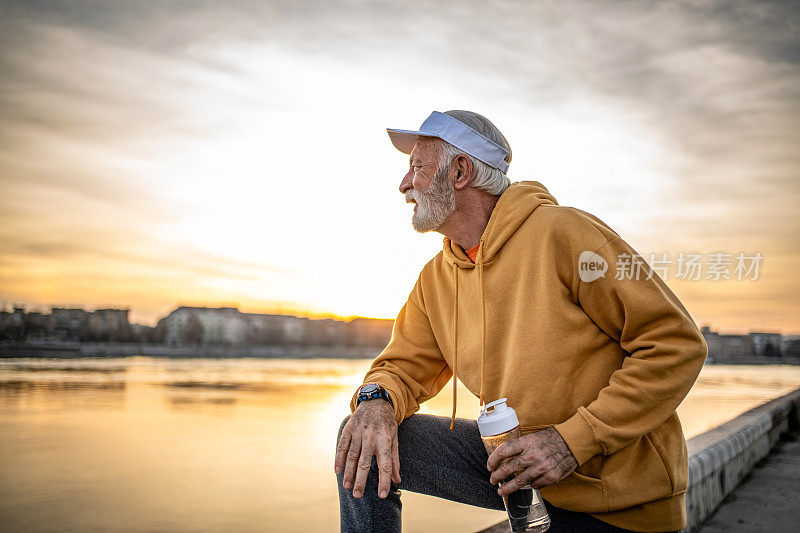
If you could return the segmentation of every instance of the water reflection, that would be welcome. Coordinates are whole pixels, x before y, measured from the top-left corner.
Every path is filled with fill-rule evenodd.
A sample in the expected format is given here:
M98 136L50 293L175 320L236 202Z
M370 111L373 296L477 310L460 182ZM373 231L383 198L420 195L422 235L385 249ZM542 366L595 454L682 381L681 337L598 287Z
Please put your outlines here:
M126 383L122 382L107 383L72 381L39 381L35 382L19 380L0 381L0 390L8 389L23 390L40 391L75 390L85 389L94 390L124 390L126 387Z
M236 403L237 399L233 397L209 398L198 398L182 396L171 396L167 398L170 407L189 407L207 404L218 405L231 405Z
M13 368L16 372L43 372L47 371L68 372L95 373L106 373L104 374L124 372L128 369L124 366L100 367L90 366L86 365L82 366L60 366L46 363L43 365L26 365L24 364L14 365Z
M289 531L300 516L309 530L338 531L338 503L332 467L335 436L353 393L370 361L366 360L304 359L162 359L134 357L109 359L56 360L36 359L0 360L0 508L0 530L7 531L152 531ZM800 386L800 367L707 367L679 411L687 436L699 433L757 404ZM406 531L473 531L502 519L504 514L404 493L404 526ZM423 404L422 412L450 416L450 394L443 394ZM475 417L479 402L463 388L459 395L458 416Z

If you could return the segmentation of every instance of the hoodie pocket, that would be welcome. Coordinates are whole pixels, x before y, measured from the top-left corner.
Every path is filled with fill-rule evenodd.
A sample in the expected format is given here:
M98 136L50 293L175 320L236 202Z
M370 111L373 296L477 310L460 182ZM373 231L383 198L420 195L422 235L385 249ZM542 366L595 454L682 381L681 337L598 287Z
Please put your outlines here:
M547 501L560 508L580 512L587 512L600 513L609 511L607 486L603 480L583 474L576 470L557 483L543 488L539 491Z
M673 482L663 459L647 434L629 445L608 456L597 456L587 463L600 458L600 464L594 466L599 470L600 478L605 482L608 493L609 510L616 510L672 496L674 492Z
M688 486L688 453L681 425L677 415L673 415L669 420L646 435L652 445L662 460L666 472L671 482L673 495L684 493Z

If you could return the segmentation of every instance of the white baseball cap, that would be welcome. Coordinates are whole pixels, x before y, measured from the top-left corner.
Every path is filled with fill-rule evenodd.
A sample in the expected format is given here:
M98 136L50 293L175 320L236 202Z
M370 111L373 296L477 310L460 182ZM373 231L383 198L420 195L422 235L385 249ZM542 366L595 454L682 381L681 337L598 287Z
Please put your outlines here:
M419 136L439 138L492 167L506 174L509 164L504 159L509 155L507 150L462 122L444 113L434 111L421 125L419 131L404 130L387 128L389 136L394 146L403 153L410 154Z

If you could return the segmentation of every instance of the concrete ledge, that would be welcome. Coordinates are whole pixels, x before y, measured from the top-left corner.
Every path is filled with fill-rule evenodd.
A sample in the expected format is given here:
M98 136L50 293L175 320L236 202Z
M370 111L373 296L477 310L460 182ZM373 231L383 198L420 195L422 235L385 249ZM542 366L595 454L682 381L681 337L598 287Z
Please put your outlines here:
M683 531L687 533L696 531L705 519L711 515L727 495L731 493L758 461L768 455L782 433L800 425L800 389L755 408L720 426L687 441L689 456L689 486L687 494L687 526Z

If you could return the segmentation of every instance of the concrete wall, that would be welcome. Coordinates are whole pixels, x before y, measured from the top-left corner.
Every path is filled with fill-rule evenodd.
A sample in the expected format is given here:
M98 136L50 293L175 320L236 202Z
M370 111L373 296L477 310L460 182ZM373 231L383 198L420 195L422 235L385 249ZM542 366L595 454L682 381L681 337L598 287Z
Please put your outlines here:
M689 463L689 487L687 495L687 507L688 523L683 532L696 531L704 520L708 518L727 495L731 493L757 462L767 455L782 433L800 426L800 389L755 408L720 426L687 441L690 458Z

